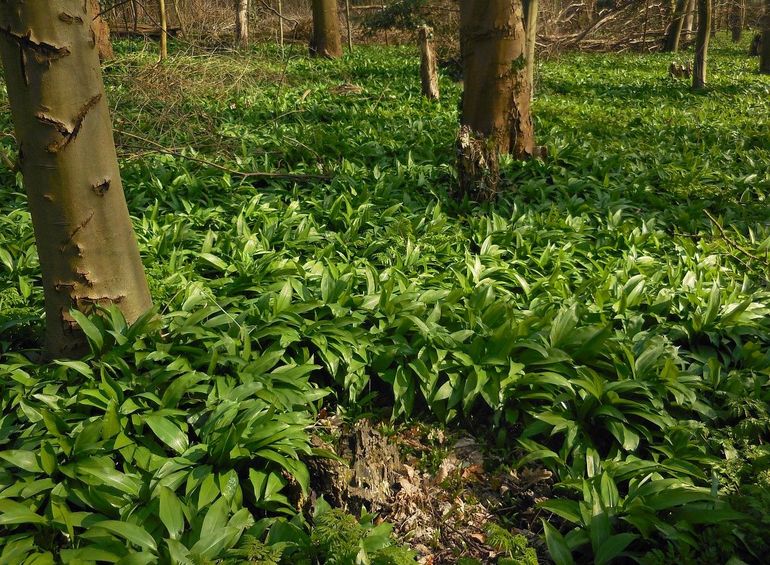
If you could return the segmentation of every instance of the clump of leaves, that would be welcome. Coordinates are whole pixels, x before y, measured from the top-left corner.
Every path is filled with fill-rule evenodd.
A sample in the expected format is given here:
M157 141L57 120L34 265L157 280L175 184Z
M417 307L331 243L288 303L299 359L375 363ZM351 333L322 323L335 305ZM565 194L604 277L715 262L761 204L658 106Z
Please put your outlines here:
M363 512L360 520L342 510L330 508L322 499L317 505L314 517L311 538L312 551L322 562L332 564L364 563L369 562L380 565L404 565L416 562L414 553L395 543L390 536L392 526L386 523L374 525L374 516Z
M498 565L538 565L539 561L535 549L529 546L528 540L522 534L513 534L508 530L491 521L487 526L486 532L487 536L487 544L505 555L498 559Z

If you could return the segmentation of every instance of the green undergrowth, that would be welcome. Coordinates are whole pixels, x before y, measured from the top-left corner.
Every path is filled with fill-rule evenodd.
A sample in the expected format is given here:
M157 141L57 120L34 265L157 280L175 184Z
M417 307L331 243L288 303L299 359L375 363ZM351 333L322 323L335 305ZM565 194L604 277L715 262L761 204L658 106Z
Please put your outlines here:
M456 203L450 198L459 86L443 79L441 102L421 100L415 54L408 48L361 48L337 62L309 60L296 48L282 61L273 48L261 47L246 55L202 55L179 49L169 65L157 67L153 52L125 42L105 72L117 130L125 188L158 313L129 328L115 311L84 323L93 352L83 361L36 365L42 326L42 294L32 229L19 177L0 171L0 562L240 563L252 549L255 562L279 562L284 546L267 546L291 525L308 535L295 504L309 494L309 429L321 404L339 404L351 415L384 409L396 417L433 419L486 432L487 445L508 451L511 466L541 465L555 473L558 497L543 503L543 532L554 561L606 563L623 556L654 562L758 562L767 548L770 330L767 260L770 238L765 198L770 186L769 79L753 72L757 63L742 48L718 41L712 55L710 88L700 95L666 74L670 55L570 55L541 65L535 110L539 141L550 149L546 160L503 165L510 192L493 204ZM237 173L259 171L328 176L328 180L245 177ZM360 529L359 553L373 525ZM2 137L2 151L12 153L12 139ZM11 131L7 112L0 115L4 131Z

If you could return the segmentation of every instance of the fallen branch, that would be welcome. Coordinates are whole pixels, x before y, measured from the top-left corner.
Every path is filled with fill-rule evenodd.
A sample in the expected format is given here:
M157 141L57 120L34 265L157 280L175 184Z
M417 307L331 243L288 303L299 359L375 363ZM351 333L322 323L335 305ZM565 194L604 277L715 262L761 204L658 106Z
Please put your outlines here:
M223 166L207 160L191 156L165 147L151 140L135 134L118 130L115 130L118 134L129 137L150 145L154 148L156 152L174 156L204 165L220 170L229 174L243 178L262 178L282 180L287 180L299 182L322 180L331 180L332 176L328 175L312 174L281 173L277 172L249 171L240 171Z

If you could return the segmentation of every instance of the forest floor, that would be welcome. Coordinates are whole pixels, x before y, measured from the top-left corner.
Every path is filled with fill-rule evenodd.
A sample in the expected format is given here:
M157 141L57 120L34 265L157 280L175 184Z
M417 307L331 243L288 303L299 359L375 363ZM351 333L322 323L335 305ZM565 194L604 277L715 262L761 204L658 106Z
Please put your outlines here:
M281 55L272 47L212 55L177 45L170 62L158 66L152 44L122 42L104 70L127 197L159 316L128 329L113 312L88 327L93 353L83 361L36 366L42 331L42 290L20 175L0 170L0 557L20 563L38 554L73 563L124 559L141 551L162 562L303 562L299 555L322 561L403 562L384 550L382 518L424 563L533 562L532 547L542 560L606 563L631 557L646 563L759 563L770 547L770 292L767 285L770 242L770 78L756 74L757 60L720 37L711 52L708 90L694 94L686 81L667 76L669 63L692 55L566 55L539 65L534 110L538 141L549 149L544 161L504 162L505 195L484 206L451 198L460 85L442 76L440 102L422 100L414 48L361 47L338 61L310 60L298 46ZM381 518L363 515L352 552L314 532L307 525L320 497L357 515L362 504ZM0 151L13 161L10 115L2 111ZM322 458L334 450L352 469Z

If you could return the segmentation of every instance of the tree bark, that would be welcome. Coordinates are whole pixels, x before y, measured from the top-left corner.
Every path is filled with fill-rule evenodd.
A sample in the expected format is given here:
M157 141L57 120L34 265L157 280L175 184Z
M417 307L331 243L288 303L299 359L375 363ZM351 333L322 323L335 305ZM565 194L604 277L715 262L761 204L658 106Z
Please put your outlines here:
M729 24L731 31L731 36L734 43L741 42L743 30L745 23L745 0L733 0L730 6L729 19Z
M696 0L689 0L687 6L686 14L684 20L684 32L686 39L690 39L693 32L694 26L694 17L696 4Z
M249 39L248 5L248 0L235 0L236 19L235 32L235 36L236 42L239 46L244 47L248 45Z
M685 18L685 12L689 4L689 0L677 0L676 7L673 14L672 19L666 31L663 49L664 52L678 52L680 40Z
M464 90L461 112L461 131L458 143L458 169L461 191L476 198L492 198L497 192L498 175L497 162L500 154L511 153L520 160L534 155L534 134L530 111L530 87L527 83L525 53L526 44L522 20L521 0L466 0L460 3L460 29L464 79Z
M90 12L89 19L90 24L98 50L100 61L106 61L114 58L114 52L110 40L110 29L108 24L104 18L102 18L100 5L98 0L89 0L89 8Z
M697 90L705 88L707 71L707 60L712 21L712 5L711 0L698 0L698 25L695 48L695 60L693 70L693 80L692 89Z
M338 58L343 54L339 19L336 0L312 0L313 24L313 36L311 40L310 51L311 56L316 56L328 58Z
M160 52L159 57L160 61L165 61L168 56L168 50L167 46L168 34L167 16L165 0L159 0L160 22L161 31L160 38Z
M44 288L48 355L55 357L79 355L85 348L85 338L69 312L73 308L89 314L98 306L115 305L121 309L128 321L133 321L151 307L151 300L122 187L96 46L88 22L87 3L69 0L8 0L0 3L0 50L19 150L19 157L33 222Z
M282 0L277 0L278 11L279 31L279 43L282 55L283 57L285 46L284 32L283 11Z
M770 0L765 0L765 4L764 13L762 17L761 26L762 30L759 48L760 64L759 72L763 74L770 74Z
M421 75L422 95L433 100L439 99L440 95L439 90L437 68L437 63L434 46L432 41L433 37L433 29L427 26L421 26L418 30L418 37L421 56L421 65L420 69Z
M536 47L539 4L539 0L526 0L523 2L526 40L526 78L530 88L530 98L534 98L534 72L536 60Z
M350 0L345 0L346 28L347 26L347 39L349 51L353 51L352 24L350 10Z

